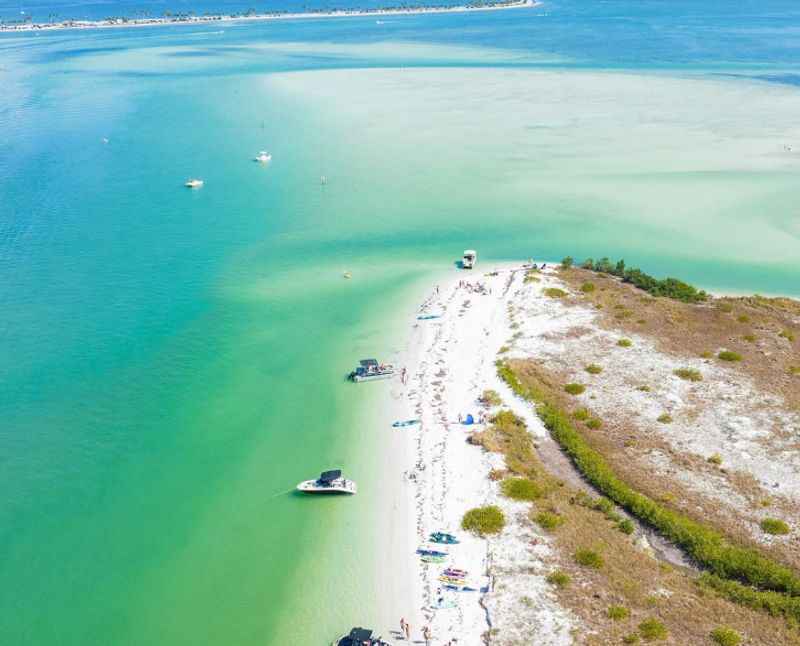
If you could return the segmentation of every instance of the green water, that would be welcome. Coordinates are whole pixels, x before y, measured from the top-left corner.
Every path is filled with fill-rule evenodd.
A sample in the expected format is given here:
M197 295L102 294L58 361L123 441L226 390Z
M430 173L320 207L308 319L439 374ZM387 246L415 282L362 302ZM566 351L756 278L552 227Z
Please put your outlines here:
M353 388L342 377L358 358L395 352L421 284L447 270L465 247L477 247L481 260L621 256L655 274L671 273L716 289L798 294L797 156L782 147L800 142L800 92L790 85L714 76L701 69L708 59L668 64L643 26L634 39L653 59L631 61L623 43L603 51L575 41L575 6L565 3L557 23L543 23L541 14L409 17L373 34L374 20L318 21L218 30L142 30L0 39L0 269L0 415L0 644L232 644L323 643L338 631L379 617L381 545L371 522L386 500L379 465L381 433L365 420L386 393L382 385ZM350 500L306 500L288 492L299 480L340 465L362 485L359 495ZM790 45L777 55L759 39L748 60L729 65L752 77L755 59L766 69L793 70ZM720 41L702 55L724 58L730 26L719 16ZM267 168L250 161L263 147L274 155ZM190 175L206 180L197 192L181 187ZM671 20L642 10L642 24Z

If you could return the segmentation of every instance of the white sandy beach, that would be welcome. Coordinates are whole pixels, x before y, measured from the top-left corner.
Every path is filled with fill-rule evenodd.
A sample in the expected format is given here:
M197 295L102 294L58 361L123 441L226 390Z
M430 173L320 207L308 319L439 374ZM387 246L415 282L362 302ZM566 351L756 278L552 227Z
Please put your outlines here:
M474 272L456 271L432 290L414 315L411 334L396 363L407 370L405 384L399 377L393 381L381 424L391 436L391 464L386 464L386 476L400 480L392 506L393 514L405 509L409 516L404 533L399 521L392 523L401 535L387 550L393 557L393 579L410 582L407 586L389 585L387 598L382 600L382 635L398 642L401 615L412 624L412 642L422 638L422 626L430 626L434 645L458 639L457 644L482 644L484 632L493 631L492 643L513 643L535 637L538 644L571 644L572 618L557 604L544 579L553 566L548 564L551 553L548 536L518 522L517 517L526 513L527 506L499 497L497 484L488 479L490 470L501 466L502 457L488 454L466 441L469 432L481 427L458 422L471 413L477 423L483 410L476 400L487 387L501 392L505 405L524 418L533 434L544 436L545 430L528 405L514 398L497 376L494 363L498 350L512 334L506 308L525 296L522 287L525 271L520 265L505 265L494 267L483 265ZM468 509L487 503L498 505L505 511L509 523L501 535L485 541L460 530L460 519ZM413 552L436 530L457 534L461 542L447 548L449 556L444 564L423 564ZM438 578L445 566L468 570L468 582L489 587L489 593L445 591ZM393 421L417 419L422 423L402 428L392 428ZM435 609L439 599L456 602L455 608ZM439 315L436 319L418 320L420 315ZM394 551L404 546L406 554Z
M83 20L71 19L55 22L42 23L38 22L0 23L0 32L31 32L70 29L93 29L174 25L190 25L240 22L241 23L270 20L322 19L350 17L376 17L436 13L460 13L482 11L491 11L531 7L539 4L533 0L508 0L484 5L434 6L426 7L391 8L368 10L336 10L324 12L286 12L258 13L246 15L215 14L211 15L185 15L170 17L136 18L109 18L101 20Z

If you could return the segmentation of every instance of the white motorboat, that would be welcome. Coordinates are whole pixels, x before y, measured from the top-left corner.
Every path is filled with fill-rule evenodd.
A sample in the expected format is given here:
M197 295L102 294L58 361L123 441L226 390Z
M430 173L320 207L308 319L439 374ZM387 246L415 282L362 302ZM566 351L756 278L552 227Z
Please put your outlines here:
M200 179L193 178L191 179L190 179L185 182L185 186L189 188L199 188L203 186L204 182Z
M260 151L256 157L255 157L254 161L264 163L271 161L272 157L271 154L266 151Z
M359 366L347 376L349 379L355 383L391 378L395 372L393 365L379 363L376 359L364 359L359 362Z
M303 481L297 485L297 490L304 493L323 494L355 494L357 491L357 486L355 482L346 479L342 477L341 470L332 470L321 473L319 479Z
M473 269L477 259L477 252L474 250L465 250L463 254L462 261L462 269Z

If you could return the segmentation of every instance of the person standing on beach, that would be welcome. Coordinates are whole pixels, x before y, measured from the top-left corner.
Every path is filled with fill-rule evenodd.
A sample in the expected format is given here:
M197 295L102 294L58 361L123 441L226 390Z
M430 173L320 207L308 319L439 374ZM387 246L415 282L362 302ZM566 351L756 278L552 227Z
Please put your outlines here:
M400 623L400 631L401 635L405 636L406 632L406 623L405 619L401 616Z
M425 641L426 646L429 646L431 638L431 632L429 627L425 626L422 631L422 634Z
M410 640L411 630L411 626L409 622L405 622L405 628L404 626L406 640Z

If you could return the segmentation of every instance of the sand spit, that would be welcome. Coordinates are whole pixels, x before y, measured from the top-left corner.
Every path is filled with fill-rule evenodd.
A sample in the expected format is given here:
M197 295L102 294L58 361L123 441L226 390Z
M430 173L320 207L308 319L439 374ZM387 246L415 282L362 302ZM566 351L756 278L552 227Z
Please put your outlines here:
M504 499L488 475L493 468L502 468L502 456L490 454L466 442L469 432L481 429L485 411L476 400L487 387L504 393L504 401L528 423L531 434L544 436L546 431L528 405L513 398L496 375L496 354L512 333L506 307L515 300L525 272L519 267L502 266L490 271L462 272L437 287L421 307L417 316L433 315L438 317L414 321L412 339L400 362L406 369L405 383L395 382L392 412L399 419L420 419L419 425L391 431L406 434L412 458L404 477L418 543L422 546L432 531L457 533L462 543L450 547L446 564L417 564L415 576L418 582L412 625L416 631L430 625L435 645L455 638L458 644L501 644L532 643L553 645L570 644L574 618L558 604L544 576L553 569L551 538L537 531L526 518L527 505ZM460 531L461 518L468 509L484 504L496 504L504 510L508 523L501 535L485 540ZM438 577L447 565L469 571L469 580L489 588L488 593L445 591ZM440 600L457 604L454 608L435 609ZM476 421L471 425L462 423L470 413Z
M404 8L388 8L364 10L338 10L314 12L283 12L257 13L237 15L231 14L185 15L166 17L140 18L118 18L114 17L101 20L67 20L46 23L28 22L0 23L0 32L32 32L71 29L91 29L175 25L215 24L236 22L241 23L270 20L317 19L352 17L380 17L434 13L458 13L500 10L531 7L539 4L533 0L502 0L498 2L455 6L439 6Z
M752 382L732 376L727 368L664 353L645 337L630 336L634 345L624 348L616 345L621 335L602 327L592 306L547 296L548 287L570 290L552 266L527 280L528 267L519 265L481 266L473 272L461 271L436 286L414 315L410 340L396 362L406 371L391 384L392 400L386 408L384 423L389 433L404 435L405 470L392 469L403 484L397 495L406 497L410 528L419 547L434 530L457 534L462 543L450 547L445 564L426 564L417 559L401 561L416 584L404 616L413 622L412 642L420 637L422 626L430 626L433 644L550 644L570 644L580 640L582 620L560 603L546 576L556 568L559 558L553 538L528 519L529 505L504 498L489 472L504 468L503 457L466 442L470 432L482 430L490 413L477 400L486 388L499 392L506 407L524 420L548 469L574 487L576 477L562 456L542 452L551 440L530 404L515 397L497 375L495 362L501 349L503 358L534 359L565 379L590 385L576 400L601 416L634 416L641 436L657 436L669 449L652 451L636 457L648 468L708 502L745 518L754 538L761 541L794 540L790 537L765 537L756 522L769 511L757 511L723 474L706 463L706 457L719 454L730 469L739 469L768 493L794 503L800 491L800 464L790 445L796 438L786 436L786 447L764 442L765 430L778 423L785 428L799 427L796 413L785 412L774 396L760 394ZM461 531L460 522L467 509L487 504L501 506L508 522L501 534L484 540ZM487 588L482 592L446 591L438 578L446 566L469 571L468 580ZM687 366L703 372L700 385L675 377L674 370ZM609 366L601 375L589 375L584 368L589 362ZM408 418L420 423L395 430L390 423ZM667 410L674 416L673 424L661 424L656 419ZM697 468L678 459L683 455L694 455ZM635 387L644 381L652 387L646 392ZM472 414L475 424L462 422Z

